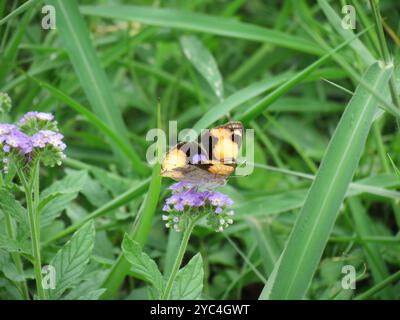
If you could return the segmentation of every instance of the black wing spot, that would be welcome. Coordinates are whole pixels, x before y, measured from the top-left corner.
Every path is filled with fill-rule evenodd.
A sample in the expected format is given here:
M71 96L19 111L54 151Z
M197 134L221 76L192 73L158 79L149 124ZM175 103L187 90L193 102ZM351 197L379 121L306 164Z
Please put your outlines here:
M209 131L203 135L201 139L201 143L204 151L206 152L206 156L207 160L212 160L213 158L213 150L215 146L218 142L218 138L215 137L211 135Z

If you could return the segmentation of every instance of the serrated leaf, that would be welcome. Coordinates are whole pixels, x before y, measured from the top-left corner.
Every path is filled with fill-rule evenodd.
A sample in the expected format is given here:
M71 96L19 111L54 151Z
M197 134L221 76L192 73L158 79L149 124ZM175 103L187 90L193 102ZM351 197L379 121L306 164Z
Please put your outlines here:
M87 171L68 171L66 176L61 180L54 183L48 188L41 193L41 200L39 204L39 209L41 213L41 227L47 226L62 213L73 200L77 197L79 192L85 187L88 177Z
M63 193L61 194L70 193L75 193L81 191L85 185L88 177L88 174L86 170L76 171L69 170L64 178L55 182L49 187L42 192L40 196L42 198L46 198L46 197L56 193Z
M200 253L197 253L189 262L186 266L179 271L174 282L172 286L170 298L174 300L190 300L199 299L201 296L203 288L203 279L204 275L202 258Z
M105 277L109 270L100 269L100 270L91 271L85 270L85 274L81 276L84 280L71 290L68 294L64 295L63 299L68 300L74 300L78 299L85 300L83 299L89 300L99 293L100 291L105 292L101 285ZM87 270L88 269L94 266L88 266Z
M78 298L78 300L98 300L102 294L103 294L106 289L96 289L98 290L91 291Z
M98 181L93 179L88 176L85 184L81 192L93 206L98 207L100 207L111 200L110 197L109 193L107 191Z
M16 221L25 225L28 226L27 214L26 209L21 206L21 205L14 197L10 192L5 189L1 188L3 189L0 189L0 209L10 214Z
M78 195L78 193L72 193L70 194L57 194L57 197L53 198L41 211L41 218L40 223L41 227L47 226L52 222L58 217L59 217L63 210L65 210L68 206Z
M158 292L159 296L162 293L164 285L164 280L154 260L150 258L147 254L143 252L139 243L129 238L129 236L125 235L122 245L122 249L125 257L132 267L131 270L136 274L143 280L153 285Z
M65 245L58 252L49 264L55 268L56 276L56 285L55 289L48 289L47 291L50 299L57 299L68 289L74 286L80 278L89 260L93 249L95 236L95 230L93 221L90 221L79 229Z
M15 239L11 239L6 235L4 235L0 234L0 249L4 249L6 251L10 253L21 253L31 258L31 249L30 244L26 241L20 241Z

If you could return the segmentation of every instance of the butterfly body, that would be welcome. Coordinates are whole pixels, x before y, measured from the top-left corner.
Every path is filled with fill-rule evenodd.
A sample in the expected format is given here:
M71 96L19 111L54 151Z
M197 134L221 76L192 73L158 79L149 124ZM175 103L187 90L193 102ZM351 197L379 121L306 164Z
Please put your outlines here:
M162 163L162 176L171 178L177 181L184 181L207 189L222 186L226 183L227 179L236 169L236 160L238 156L241 144L243 133L243 125L239 122L230 122L224 125L207 130L201 137L200 143L194 142L182 142L177 144L165 157Z

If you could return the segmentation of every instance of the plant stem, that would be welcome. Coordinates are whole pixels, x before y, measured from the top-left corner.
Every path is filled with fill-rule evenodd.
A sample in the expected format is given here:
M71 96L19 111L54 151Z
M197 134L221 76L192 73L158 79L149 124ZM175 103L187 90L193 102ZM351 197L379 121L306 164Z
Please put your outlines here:
M176 259L174 263L173 267L166 285L164 293L162 297L162 299L169 299L169 297L172 287L172 285L176 277L182 262L184 254L186 250L189 239L197 220L195 217L193 220L189 220L189 222L184 232L181 244L180 245Z
M36 212L35 204L33 200L33 188L36 184L35 180L39 180L39 162L34 164L34 165L30 183L27 182L25 176L20 169L17 169L18 175L24 188L26 198L29 220L31 235L33 257L34 261L33 261L36 283L37 291L39 300L45 300L45 292L43 288L42 281L41 265L40 246L39 230L40 224L37 223L39 219L36 219L38 212Z

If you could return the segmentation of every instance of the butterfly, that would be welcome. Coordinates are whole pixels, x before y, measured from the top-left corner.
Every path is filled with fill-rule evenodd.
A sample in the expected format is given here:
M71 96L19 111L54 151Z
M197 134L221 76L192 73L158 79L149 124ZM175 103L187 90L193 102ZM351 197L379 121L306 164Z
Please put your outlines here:
M232 121L220 126L206 130L202 135L199 142L195 141L187 142L180 142L168 152L162 162L161 169L162 167L161 176L171 178L177 181L182 181L190 183L196 186L201 186L207 188L212 188L225 185L227 179L235 170L237 166L237 159L242 142L243 132L243 126L241 122L236 121Z

